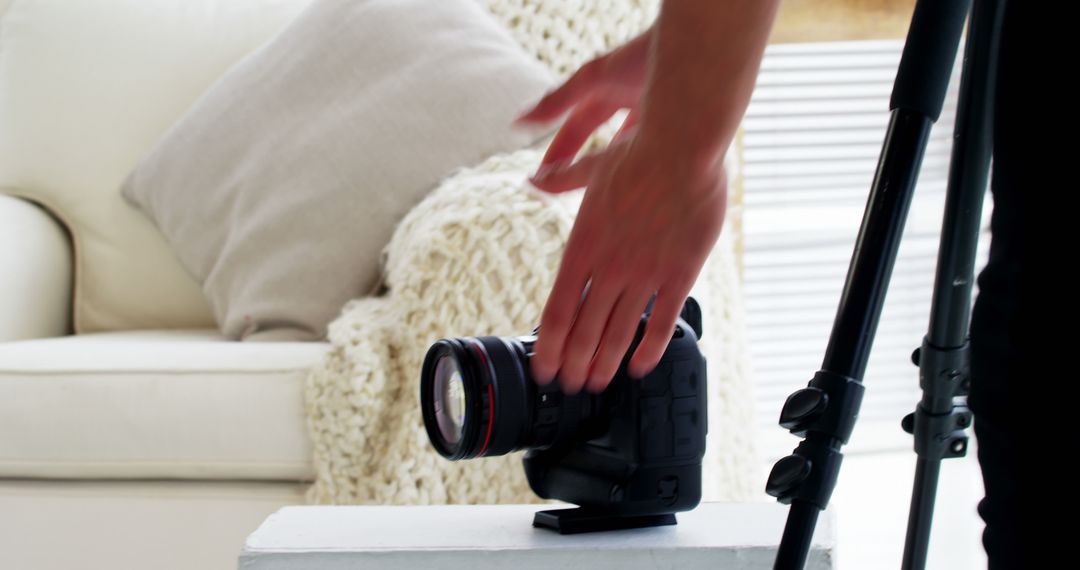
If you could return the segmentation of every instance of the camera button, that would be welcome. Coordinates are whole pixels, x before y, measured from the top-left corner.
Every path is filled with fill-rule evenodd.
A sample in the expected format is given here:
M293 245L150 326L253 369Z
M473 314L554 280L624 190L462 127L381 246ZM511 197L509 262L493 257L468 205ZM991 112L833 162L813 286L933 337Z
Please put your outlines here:
M696 396L699 391L699 362L694 360L680 360L672 363L673 371L671 377L671 385L673 392L675 398Z

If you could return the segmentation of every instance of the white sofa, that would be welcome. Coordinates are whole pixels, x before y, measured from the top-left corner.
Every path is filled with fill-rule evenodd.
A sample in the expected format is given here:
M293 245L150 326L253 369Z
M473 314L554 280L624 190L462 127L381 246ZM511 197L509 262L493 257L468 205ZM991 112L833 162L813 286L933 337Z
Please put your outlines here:
M0 2L5 31L17 28L16 38L0 34L0 59L4 73L39 79L46 89L29 94L17 83L0 92L0 117L5 125L49 125L55 132L0 133L0 304L0 569L117 568L234 568L242 540L265 516L284 505L303 503L303 493L313 475L311 448L303 420L302 379L327 346L319 343L240 344L224 341L215 330L129 330L72 335L75 252L69 227L37 204L11 196L33 194L35 184L59 194L65 183L84 200L95 199L97 188L110 188L181 111L234 60L279 29L305 1L262 2L269 9L240 29L236 22L260 5L256 0L234 3L227 9L209 0L186 4L187 13L169 12L180 3L104 1L83 4L60 1ZM162 22L144 38L185 55L183 41L207 43L189 23L219 18L228 43L190 51L190 69L176 70L187 90L165 89L158 100L135 103L127 89L144 81L146 69L161 68L158 60L134 71L124 66L144 56L130 39L100 37L110 24L140 31L132 22ZM51 62L18 60L18 48L68 32L72 44L48 52ZM179 298L151 285L143 301L166 306ZM116 188L109 207L92 214L114 217L121 203ZM164 109L154 122L134 109ZM34 16L70 14L61 24ZM68 78L100 84L61 87ZM165 48L145 51L148 60L168 53ZM133 125L117 123L130 110ZM82 204L88 217L97 204ZM76 53L69 63L56 54ZM87 11L101 19L85 23ZM121 281L133 275L104 275ZM171 18L189 24L170 26ZM8 28L9 15L20 18Z
M215 330L176 330L112 332L70 336L71 253L65 230L41 208L19 199L0 195L0 568L225 568L233 565L243 537L279 506L303 503L303 492L312 474L310 445L304 423L302 393L304 375L327 347L321 343L225 343Z
M304 503L304 492L315 475L304 412L303 390L306 374L329 347L324 343L237 343L225 341L216 330L156 329L73 334L74 246L68 227L36 203L12 196L23 193L0 179L0 569L109 568L234 568L242 541L266 516L284 505ZM160 295L154 302L173 303L169 295ZM0 17L10 1L0 0Z
M85 78L101 83L82 92L53 87L34 94L0 91L4 123L50 124L56 133L29 132L22 139L0 136L13 152L0 151L0 349L0 565L1 569L120 568L234 568L243 539L270 513L285 505L301 504L313 473L311 444L306 431L302 393L305 375L328 347L322 343L250 344L227 342L214 330L130 330L71 335L75 253L68 228L38 205L19 198L35 183L62 192L55 180L66 178L77 190L90 189L93 175L113 183L199 93L234 61L283 26L305 0L218 2L97 2L85 11L114 7L122 14L98 13L99 22L82 28L76 2L51 1L48 10L22 9L30 4L0 0L0 17L18 14L21 40L56 23L33 21L26 14L69 12L70 36L99 52L51 64L58 79ZM127 37L112 44L99 41L111 18L161 22L143 40L164 45L136 72L117 61L139 62L141 46ZM160 61L191 64L177 71L184 89L159 88L162 103L138 99L125 90L143 79L132 76L161 68ZM151 305L177 303L176 296L154 290L147 295ZM39 61L11 61L14 55L2 61L32 75ZM20 162L44 162L45 179ZM100 159L102 142L124 151ZM167 110L148 121L140 112L156 106ZM26 160L20 144L34 145L41 151ZM129 110L138 125L116 124ZM15 42L1 36L0 51ZM116 196L110 196L114 208L123 208ZM211 21L201 29L190 22Z

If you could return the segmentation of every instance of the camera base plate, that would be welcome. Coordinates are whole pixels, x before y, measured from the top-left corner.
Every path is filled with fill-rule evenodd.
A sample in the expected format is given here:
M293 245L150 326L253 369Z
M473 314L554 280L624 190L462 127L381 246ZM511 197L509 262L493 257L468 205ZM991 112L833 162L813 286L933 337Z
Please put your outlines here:
M646 515L622 516L582 507L541 511L535 513L533 524L534 527L551 529L561 534L576 534L580 533L671 525L678 524L673 513Z

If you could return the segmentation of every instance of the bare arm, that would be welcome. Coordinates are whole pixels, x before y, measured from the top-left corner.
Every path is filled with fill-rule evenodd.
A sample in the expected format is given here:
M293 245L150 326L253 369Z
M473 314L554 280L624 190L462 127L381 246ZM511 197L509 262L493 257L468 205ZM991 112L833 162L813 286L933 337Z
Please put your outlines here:
M642 136L706 167L713 161L722 160L745 113L757 77L765 47L781 0L664 0L656 22L641 113Z
M722 160L747 107L780 0L665 0L648 42L638 41L591 62L524 116L532 120L547 120L574 106L544 161L546 167L530 180L543 191L560 192L588 186L544 310L531 364L535 381L544 385L557 376L565 392L602 391L611 381L632 339L644 306L655 292L656 298L647 329L627 368L632 376L642 377L654 368L664 352L680 310L721 231L727 204L727 178ZM591 131L619 107L633 106L624 127L604 150L566 165ZM586 282L592 282L584 301L580 301Z

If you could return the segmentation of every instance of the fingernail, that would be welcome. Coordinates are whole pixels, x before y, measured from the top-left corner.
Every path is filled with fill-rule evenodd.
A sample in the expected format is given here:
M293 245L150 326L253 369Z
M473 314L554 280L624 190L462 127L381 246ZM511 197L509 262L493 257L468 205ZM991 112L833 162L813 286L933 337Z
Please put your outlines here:
M525 187L533 192L539 193L545 195L549 194L549 192L543 188L542 184L538 181L531 177L527 179L529 184Z
M544 178L556 171L567 168L571 163L573 159L562 158L540 166L534 176L538 179Z

